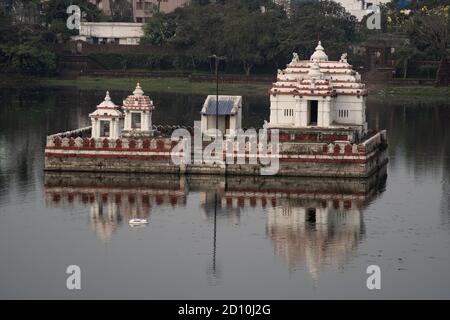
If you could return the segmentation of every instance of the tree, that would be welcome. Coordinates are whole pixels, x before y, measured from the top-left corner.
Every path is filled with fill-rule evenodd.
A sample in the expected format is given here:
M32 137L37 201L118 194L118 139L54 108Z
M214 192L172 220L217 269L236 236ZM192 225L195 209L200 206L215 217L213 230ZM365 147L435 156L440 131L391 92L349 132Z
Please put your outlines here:
M224 55L224 27L225 11L223 5L219 3L209 4L204 5L193 1L191 4L180 10L175 11L179 16L174 37L169 41L191 57L193 65L195 69L196 62L206 62L210 61L209 56L213 54ZM211 73L213 69L210 65Z
M168 15L162 12L155 12L149 22L144 26L144 36L141 40L141 44L149 44L159 46L166 44L175 34L176 26L177 24L175 15Z
M447 51L450 45L449 18L449 6L437 6L430 9L426 7L423 7L414 13L411 18L405 23L404 28L409 37L411 42L419 52L430 58L435 58L439 60L439 66L436 78L436 85L443 86L447 86L449 81Z
M0 7L0 67L6 71L12 71L31 74L48 74L54 72L56 67L56 57L48 47L47 38L44 37L46 29L39 24L35 23L34 19L20 19L20 10L26 2L30 3L33 1L10 1L8 6Z
M130 2L126 0L111 0L110 2L111 16L111 20L114 22L133 22L133 13L132 6Z
M45 23L49 26L57 21L61 22L66 23L68 16L67 12L67 8L71 5L76 5L80 7L82 14L82 19L92 22L101 21L104 17L102 12L98 9L96 5L91 3L87 0L49 0L46 4L44 8Z
M280 30L281 18L281 10L271 10L263 12L258 9L254 9L245 5L245 0L243 6L237 10L229 10L225 18L224 35L225 52L231 61L236 60L241 61L243 67L246 75L249 76L253 67L258 64L263 64L267 61L276 60L278 52L278 34Z
M403 72L403 78L406 79L407 77L409 61L415 57L417 53L415 49L409 43L405 43L401 48L397 50L396 54L397 58L396 62L397 66L398 67L402 68Z
M16 45L9 47L1 47L0 51L4 58L7 67L12 70L27 74L48 74L54 72L56 68L56 61L55 56L51 51L43 49L42 47L31 42L28 42Z
M280 49L285 55L289 55L293 52L297 52L306 57L312 54L319 39L326 45L327 53L332 56L338 57L348 49L349 45L356 40L356 33L357 21L355 17L350 15L341 5L333 1L325 0L324 1L300 3L298 6L294 6L291 11L290 18L285 20L281 29L280 40Z

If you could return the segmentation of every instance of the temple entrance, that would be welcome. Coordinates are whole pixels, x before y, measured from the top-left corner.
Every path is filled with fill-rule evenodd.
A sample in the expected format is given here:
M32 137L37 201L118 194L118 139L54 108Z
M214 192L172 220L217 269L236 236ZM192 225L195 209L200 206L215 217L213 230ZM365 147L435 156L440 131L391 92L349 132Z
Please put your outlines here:
M131 128L134 129L141 129L141 113L133 112L132 111L131 118Z
M224 133L226 133L226 131L230 129L230 116L228 115L226 116L225 117L225 131Z
M310 100L309 103L309 121L308 125L312 126L316 126L318 121L318 100Z
M100 137L109 137L110 135L110 121L106 121L102 120L100 122Z

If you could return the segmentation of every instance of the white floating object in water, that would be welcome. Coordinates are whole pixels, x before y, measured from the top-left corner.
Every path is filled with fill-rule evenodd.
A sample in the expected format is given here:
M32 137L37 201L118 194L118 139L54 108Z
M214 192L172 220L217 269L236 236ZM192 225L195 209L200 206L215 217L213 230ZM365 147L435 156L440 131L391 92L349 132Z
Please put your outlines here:
M147 219L133 219L129 220L129 222L130 226L142 226L148 224L148 223Z

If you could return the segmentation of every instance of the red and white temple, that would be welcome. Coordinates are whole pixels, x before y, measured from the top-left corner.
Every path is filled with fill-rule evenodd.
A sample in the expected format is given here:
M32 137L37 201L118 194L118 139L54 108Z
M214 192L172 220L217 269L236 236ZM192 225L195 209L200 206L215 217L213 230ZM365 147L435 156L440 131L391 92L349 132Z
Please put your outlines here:
M330 61L322 46L320 41L314 53L309 60L300 60L298 54L294 53L292 61L287 65L286 69L278 71L277 81L270 90L270 122L266 124L269 128L292 129L316 129L320 128L327 129L354 129L358 136L364 136L367 132L367 125L365 112L367 91L359 73L353 70L351 65L347 61L347 55L343 54L339 61Z

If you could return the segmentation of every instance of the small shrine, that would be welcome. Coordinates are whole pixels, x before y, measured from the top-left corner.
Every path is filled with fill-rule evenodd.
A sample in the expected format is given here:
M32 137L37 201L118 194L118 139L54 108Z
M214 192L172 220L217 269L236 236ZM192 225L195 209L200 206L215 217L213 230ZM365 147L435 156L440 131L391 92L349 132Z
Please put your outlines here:
M138 82L134 92L133 90L133 95L129 95L123 102L122 108L124 113L124 123L123 136L150 136L153 134L152 125L152 113L154 109L153 101L147 96L144 93Z
M89 114L92 124L92 138L105 138L116 139L121 137L123 115L118 106L113 103L111 99L108 90L105 97L104 101L97 105L96 109L93 113Z
M219 95L217 104L217 97L214 95L209 95L205 101L201 113L201 132L206 133L210 130L216 129L216 123L218 123L218 129L224 134L231 133L238 129L241 129L242 123L242 96L233 96Z
M347 59L347 54L343 54L339 61L330 61L320 41L309 60L301 60L298 54L294 52L292 61L287 65L286 69L278 71L277 79L270 91L270 121L265 125L270 128L289 129L316 129L331 129L352 128L359 136L363 136L367 131L366 116L365 112L367 91L359 73L353 70Z

